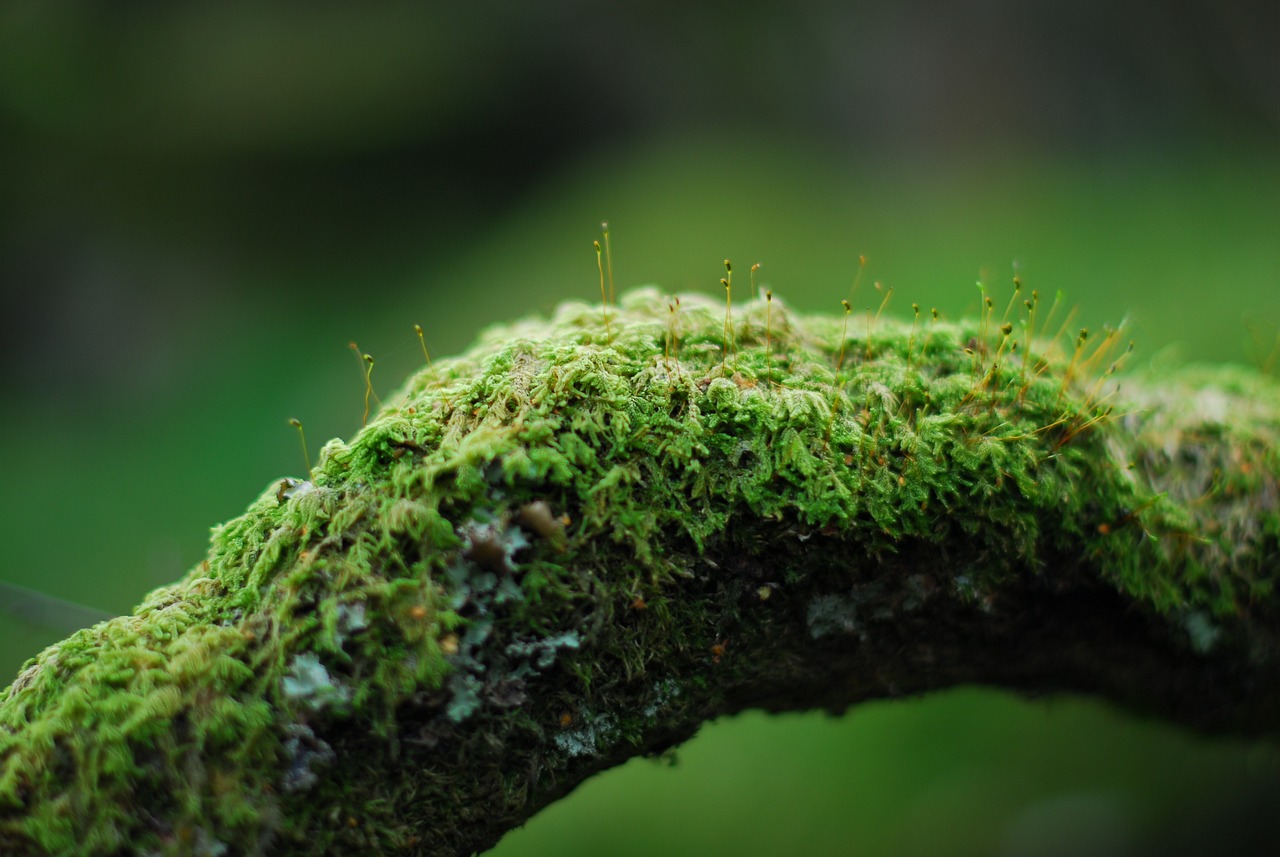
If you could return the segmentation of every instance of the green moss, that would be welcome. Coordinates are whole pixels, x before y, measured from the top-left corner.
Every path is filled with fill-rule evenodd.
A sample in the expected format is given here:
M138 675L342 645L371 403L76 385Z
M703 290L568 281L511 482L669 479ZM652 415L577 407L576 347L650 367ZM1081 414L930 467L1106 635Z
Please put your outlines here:
M1197 651L1227 639L1273 591L1280 518L1275 495L1280 398L1274 384L1242 371L1185 377L1182 390L1134 393L1120 409L1101 368L993 321L901 323L792 315L776 301L735 308L732 348L725 354L723 305L687 294L676 307L655 290L637 290L612 309L607 333L600 307L566 302L551 318L490 329L470 351L413 377L351 442L330 441L308 478L274 481L244 515L216 529L208 558L179 583L153 593L135 613L81 632L32 660L0 701L0 844L4 853L245 853L374 849L433 854L474 847L585 776L634 753L661 749L724 709L746 683L777 688L784 666L765 663L787 620L812 641L869 634L935 598L984 610L1009 582L1036 577L1062 556L1144 614L1165 619ZM937 565L907 578L902 596L857 569L892 568L897 555L936 551Z

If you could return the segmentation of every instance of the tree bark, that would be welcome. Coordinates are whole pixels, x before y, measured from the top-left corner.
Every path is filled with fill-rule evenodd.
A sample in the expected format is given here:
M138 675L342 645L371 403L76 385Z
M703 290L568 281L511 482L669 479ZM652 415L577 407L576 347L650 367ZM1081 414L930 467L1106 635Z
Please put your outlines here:
M598 771L685 741L704 721L748 708L842 710L861 701L978 682L1029 693L1084 692L1198 730L1273 737L1280 722L1280 603L1274 589L1280 552L1280 388L1244 369L1187 369L1158 380L1122 376L1118 333L1059 345L1035 337L1034 311L1001 328L988 317L958 324L878 322L851 336L840 319L795 316L770 299L733 310L687 295L678 303L646 289L611 307L564 304L553 317L491 331L467 354L422 370L350 444L332 440L307 478L278 480L239 518L216 529L208 558L179 583L151 594L136 613L85 629L31 661L0 699L0 852L7 854L466 854L484 848Z

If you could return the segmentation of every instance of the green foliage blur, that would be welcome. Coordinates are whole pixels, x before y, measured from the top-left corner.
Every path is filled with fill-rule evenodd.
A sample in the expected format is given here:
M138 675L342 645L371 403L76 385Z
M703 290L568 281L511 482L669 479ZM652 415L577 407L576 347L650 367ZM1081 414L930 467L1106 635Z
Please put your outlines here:
M1272 54L1280 28L1270 5L1243 3L936 4L589 4L572 0L524 6L483 1L464 4L7 4L0 12L0 308L1 580L118 613L201 560L209 525L232 517L277 478L304 469L290 417L303 420L312 447L359 429L364 385L348 341L375 356L374 385L383 396L420 363L415 322L436 355L462 349L482 326L597 293L593 239L609 220L617 283L720 293L721 259L762 264L762 281L794 308L839 311L864 253L867 280L854 303L878 302L871 280L895 290L888 311L907 314L912 301L954 316L978 308L977 279L1006 295L1011 277L1079 308L1072 326L1127 322L1144 366L1194 360L1250 362L1275 369L1280 315L1280 80ZM965 688L931 698L867 704L842 717L745 715L710 727L679 751L675 768L642 759L595 779L503 841L494 854L1112 855L1221 853L1224 842L1280 852L1280 823L1266 817L1280 792L1280 753L1270 744L1202 738L1080 699L1023 700ZM0 674L12 676L24 660L69 631L0 614Z

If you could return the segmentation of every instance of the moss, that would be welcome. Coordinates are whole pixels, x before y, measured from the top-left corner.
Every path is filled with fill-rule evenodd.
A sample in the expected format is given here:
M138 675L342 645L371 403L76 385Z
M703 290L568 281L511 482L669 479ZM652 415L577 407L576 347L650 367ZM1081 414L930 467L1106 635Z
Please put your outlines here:
M792 315L776 301L737 308L728 354L722 304L685 294L677 306L651 288L627 294L605 328L601 307L567 302L553 316L489 330L469 352L412 377L355 439L329 442L312 474L274 481L242 516L216 529L207 559L176 585L154 592L135 613L78 633L32 660L0 701L0 849L5 853L469 853L598 769L687 738L703 719L750 705L840 707L865 696L1007 673L920 667L958 644L941 635L917 653L910 635L943 632L936 617L1015 631L1027 626L995 618L1016 593L1098 588L1197 658L1252 641L1254 661L1273 664L1274 653L1252 635L1269 620L1277 564L1280 400L1275 384L1245 372L1187 373L1161 393L1138 382L1120 409L1098 352L1063 349L992 321L846 324L844 319ZM879 651L874 680L832 679Z

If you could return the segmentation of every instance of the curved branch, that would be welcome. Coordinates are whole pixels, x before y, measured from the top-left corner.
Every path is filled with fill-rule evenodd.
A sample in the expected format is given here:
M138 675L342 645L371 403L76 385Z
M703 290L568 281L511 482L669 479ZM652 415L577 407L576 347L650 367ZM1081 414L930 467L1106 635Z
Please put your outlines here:
M797 316L759 302L737 310L732 333L716 305L692 295L675 304L651 290L632 293L604 326L601 308L567 303L552 318L490 331L470 352L416 376L350 444L331 440L309 479L277 481L239 518L217 529L207 560L176 585L153 592L135 613L80 632L34 659L0 698L0 851L6 854L472 853L600 770L686 740L705 720L747 708L840 710L859 701L976 682L1036 693L1062 690L1095 694L1196 729L1273 735L1280 720L1277 558L1280 554L1280 389L1244 370L1187 370L1173 378L1111 386L1109 340L1064 351L1011 326L879 323L849 337L838 319Z

